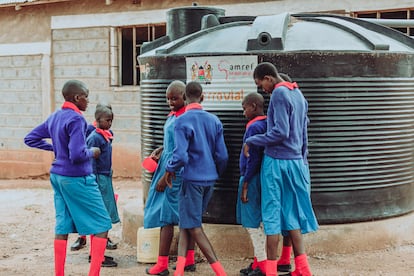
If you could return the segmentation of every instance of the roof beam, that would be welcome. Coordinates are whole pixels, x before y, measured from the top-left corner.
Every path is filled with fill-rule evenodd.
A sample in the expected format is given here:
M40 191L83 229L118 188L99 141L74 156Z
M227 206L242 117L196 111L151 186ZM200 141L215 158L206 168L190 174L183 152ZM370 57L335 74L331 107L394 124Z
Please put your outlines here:
M0 3L0 8L11 7L21 7L18 9L20 9L25 6L37 5L44 4L48 4L62 2L67 2L72 0L35 0L31 2L27 1L14 1L12 4L9 0L8 3L3 4L1 0ZM18 10L17 8L16 10Z

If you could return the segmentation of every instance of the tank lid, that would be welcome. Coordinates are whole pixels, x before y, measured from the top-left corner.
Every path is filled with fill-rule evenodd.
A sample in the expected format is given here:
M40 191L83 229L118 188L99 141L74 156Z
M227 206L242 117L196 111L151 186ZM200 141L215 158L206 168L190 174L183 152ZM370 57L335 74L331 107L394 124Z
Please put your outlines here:
M342 16L325 14L295 14L283 13L278 15L258 16L239 20L235 17L228 21L223 21L221 17L216 18L208 17L202 19L206 22L200 30L160 46L146 54L150 55L157 54L216 54L255 53L264 51L287 52L309 51L314 52L410 52L414 52L414 39L402 33L387 27L360 19Z

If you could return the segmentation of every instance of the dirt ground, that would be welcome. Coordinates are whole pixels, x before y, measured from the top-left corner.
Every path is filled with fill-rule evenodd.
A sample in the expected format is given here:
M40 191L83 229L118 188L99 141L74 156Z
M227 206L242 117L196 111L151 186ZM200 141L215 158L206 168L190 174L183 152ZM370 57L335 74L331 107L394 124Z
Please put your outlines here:
M26 180L0 180L0 208L2 216L0 223L0 275L53 275L53 239L54 219L53 194L48 179ZM308 257L314 276L337 275L351 276L364 275L414 275L414 241L410 244L406 244L399 247L369 252L355 252L351 254L328 254ZM136 248L127 244L122 241L122 226L116 224L109 234L113 241L118 242L118 249L109 251L105 254L113 256L118 263L118 268L102 268L101 275L145 275L145 268L150 265L137 263L136 256ZM87 275L89 266L88 259L89 246L77 251L67 250L66 275ZM129 202L140 199L137 191L141 188L138 180L115 179L114 184L115 191L119 194L119 210L122 217L123 207ZM250 263L251 259L235 259L230 256L220 257L228 275L239 275L238 271ZM209 266L201 256L196 271L185 275L214 275ZM74 233L69 240L68 247L78 237ZM174 264L170 262L170 275L174 272L171 268Z

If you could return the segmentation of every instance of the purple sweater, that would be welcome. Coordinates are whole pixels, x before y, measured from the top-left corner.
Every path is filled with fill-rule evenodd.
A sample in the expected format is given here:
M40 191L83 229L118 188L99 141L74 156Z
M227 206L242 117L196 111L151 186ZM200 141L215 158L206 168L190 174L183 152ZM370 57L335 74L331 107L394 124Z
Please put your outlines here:
M92 166L91 159L94 153L87 148L85 135L87 123L83 116L71 109L62 109L51 114L47 120L32 130L24 139L25 144L31 147L50 151L54 151L55 158L49 172L65 176L85 176L92 173ZM52 139L52 144L48 143L45 139Z
M308 119L307 114L308 108L308 104L298 87L291 90L285 86L280 86L273 90L270 100L267 115L267 132L263 134L258 134L248 138L245 142L249 145L264 146L266 155L278 159L303 159L307 164L307 146L308 138L307 133Z

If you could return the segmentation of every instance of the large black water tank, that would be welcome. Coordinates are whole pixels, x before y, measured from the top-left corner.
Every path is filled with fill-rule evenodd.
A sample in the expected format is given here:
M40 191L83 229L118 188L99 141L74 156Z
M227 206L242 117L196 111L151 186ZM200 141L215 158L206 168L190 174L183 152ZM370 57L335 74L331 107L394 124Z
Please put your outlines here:
M162 143L162 128L168 109L165 103L165 90L170 82L177 79L187 81L193 77L201 82L209 100L204 104L205 109L217 114L224 124L226 142L230 153L230 162L226 173L215 186L215 192L204 220L211 223L235 223L235 207L239 175L238 170L238 157L246 121L242 115L241 102L242 95L256 90L250 74L256 64L263 61L273 62L280 71L288 74L298 83L309 103L309 114L311 122L309 126L309 156L312 184L312 202L320 224L364 221L385 218L404 214L414 210L414 40L392 29L357 19L333 15L291 14L286 13L272 16L234 17L206 16L201 30L155 47L147 46L139 57L139 61L145 70L141 78L142 136L142 156L149 154L154 147ZM211 73L222 76L207 78L205 66L213 64ZM230 75L244 75L238 82L227 82ZM144 184L148 186L150 175L144 175ZM195 61L207 61L201 64Z

